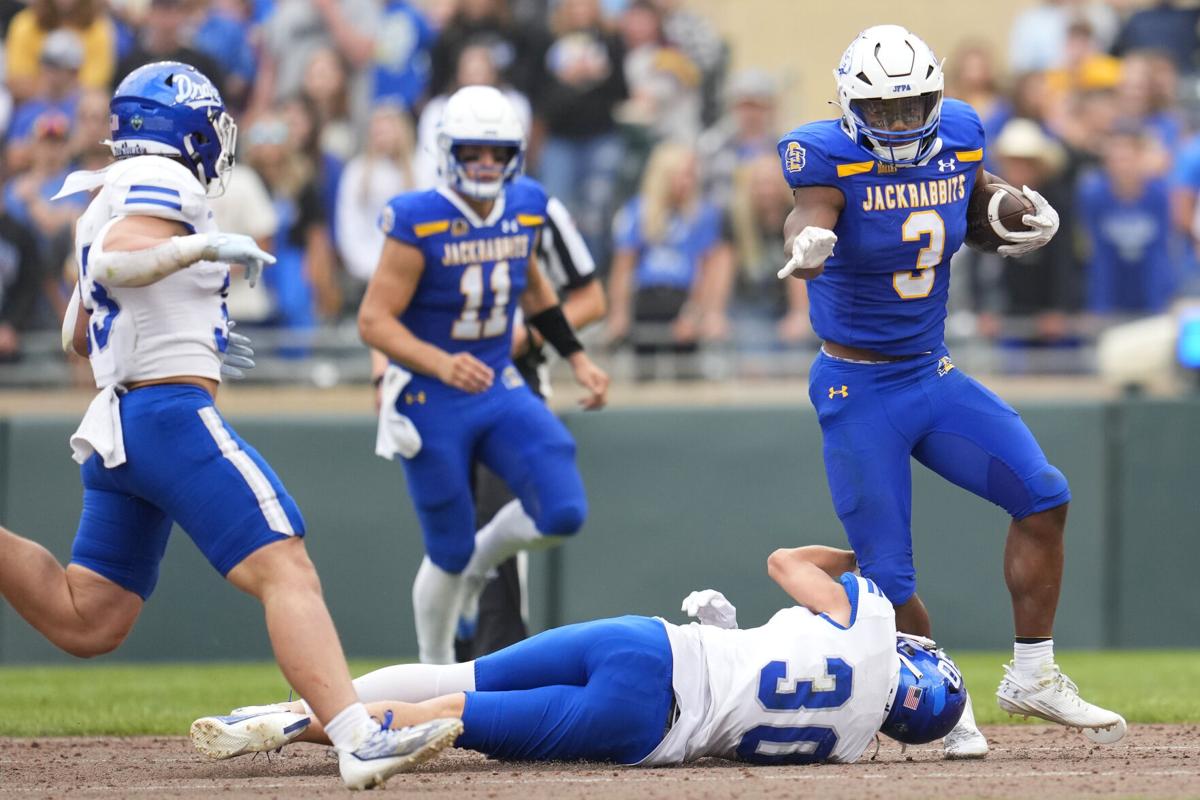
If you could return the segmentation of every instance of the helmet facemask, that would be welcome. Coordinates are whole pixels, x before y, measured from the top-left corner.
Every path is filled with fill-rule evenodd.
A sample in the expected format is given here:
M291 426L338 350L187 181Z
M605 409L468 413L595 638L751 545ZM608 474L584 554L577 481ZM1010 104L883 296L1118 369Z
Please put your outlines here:
M505 184L522 172L524 152L523 142L487 140L471 141L453 140L442 144L443 162L443 173L450 187L468 197L480 200L492 200L499 196ZM480 178L478 168L472 168L475 158L464 159L460 157L463 147L491 147L503 152L494 160L497 166L495 179L485 180Z
M913 163L927 155L937 136L942 98L941 90L914 96L891 99L868 98L851 100L850 105L860 135L881 158L892 163Z

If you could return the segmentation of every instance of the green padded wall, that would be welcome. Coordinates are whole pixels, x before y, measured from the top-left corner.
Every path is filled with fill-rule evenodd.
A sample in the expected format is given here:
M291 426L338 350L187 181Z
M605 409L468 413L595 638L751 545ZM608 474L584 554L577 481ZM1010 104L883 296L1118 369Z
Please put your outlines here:
M766 557L777 547L807 543L846 544L825 484L816 418L802 397L794 407L611 409L599 414L569 413L566 419L577 440L591 511L585 530L562 549L531 558L531 603L533 628L623 613L657 614L678 621L680 599L693 588L717 587L729 594L744 625L760 624L787 599L765 576ZM1023 414L1049 457L1070 479L1074 496L1068 529L1068 560L1055 638L1064 646L1200 646L1200 604L1189 584L1200 555L1200 492L1196 492L1200 402L1027 405ZM374 422L367 416L236 420L236 428L272 463L306 514L309 550L318 567L330 606L351 656L410 659L416 652L411 615L411 582L424 551L400 468L373 456ZM920 590L933 615L936 636L951 648L1004 648L1013 631L1001 559L1008 520L1003 512L914 464L914 547ZM174 532L157 590L126 646L109 659L168 660L268 658L269 652L259 607L220 580L182 533ZM0 522L67 559L80 508L78 472L66 442L76 419L21 419L0 420ZM65 659L8 608L0 603L0 663L30 663Z

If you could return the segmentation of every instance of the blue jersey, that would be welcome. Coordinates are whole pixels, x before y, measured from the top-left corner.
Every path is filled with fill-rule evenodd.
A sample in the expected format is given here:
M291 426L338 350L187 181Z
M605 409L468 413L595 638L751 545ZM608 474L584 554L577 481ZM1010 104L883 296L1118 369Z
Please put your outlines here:
M462 199L446 187L398 195L385 206L379 225L387 236L422 250L425 267L410 302L399 319L415 336L448 352L469 352L499 373L511 362L511 323L516 305L527 283L527 267L538 234L546 219L547 195L538 182L523 177L505 186L487 219L480 219Z
M778 144L785 177L792 188L827 186L841 190L846 202L834 230L839 238L832 256L826 261L823 275L809 282L810 315L814 331L822 338L891 355L906 355L935 350L943 343L951 255L961 246L966 230L966 208L984 152L984 129L978 116L968 104L948 99L943 103L938 144L924 164L899 168L880 162L848 136L837 119L814 122L790 132Z

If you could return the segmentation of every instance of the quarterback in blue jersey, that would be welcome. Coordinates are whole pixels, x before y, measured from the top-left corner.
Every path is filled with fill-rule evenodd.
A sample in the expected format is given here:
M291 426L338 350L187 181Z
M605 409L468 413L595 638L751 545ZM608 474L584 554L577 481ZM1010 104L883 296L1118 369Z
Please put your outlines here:
M384 384L381 437L394 439L394 452L402 457L408 485L424 534L427 555L414 582L413 599L421 661L452 664L454 635L464 590L463 573L481 574L523 548L553 546L580 529L586 516L586 500L569 433L524 382L511 360L513 322L519 303L526 320L570 363L577 381L588 390L584 408L603 406L609 378L587 356L560 308L554 289L537 265L533 249L547 215L547 196L538 183L520 176L525 144L523 127L504 95L490 87L469 85L448 99L437 138L444 186L401 195L388 203L380 218L387 240L360 309L359 326L363 341L388 357L394 366ZM476 549L475 518L470 483L472 463L477 458L510 485L524 509L526 525L506 528L507 541Z
M1012 517L1005 553L1005 576L1012 598L1016 637L1014 655L996 694L1002 709L1088 730L1096 741L1120 738L1126 725L1119 715L1085 702L1053 661L1052 629L1062 576L1064 529L1070 495L1066 479L1046 458L1015 410L954 366L943 342L951 256L963 243L971 194L1001 180L982 169L985 142L981 121L970 105L943 98L942 65L923 41L900 26L886 25L865 29L847 49L835 73L842 118L810 123L787 134L778 145L783 171L796 199L784 229L790 260L779 274L808 280L811 324L824 343L810 374L810 395L822 427L825 467L834 502L864 576L874 579L896 606L899 630L930 636L930 618L916 592L911 542L911 457L947 479L1004 508ZM1023 218L1028 230L1008 233L1000 255L1017 256L1045 245L1058 229L1058 215L1038 193L1023 190L1035 210ZM945 743L947 757L982 757L988 750L969 710Z

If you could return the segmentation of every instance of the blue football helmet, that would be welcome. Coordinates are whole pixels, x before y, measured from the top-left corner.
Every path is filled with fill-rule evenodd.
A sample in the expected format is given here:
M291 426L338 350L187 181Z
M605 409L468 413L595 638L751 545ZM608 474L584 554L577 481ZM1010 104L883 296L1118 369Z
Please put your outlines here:
M944 737L957 724L963 713L967 702L967 692L960 672L951 659L930 639L898 633L896 647L900 664L898 684L887 716L879 732L905 744L924 744Z
M218 195L224 191L228 175L235 158L237 128L214 84L193 66L179 62L164 61L145 65L133 71L118 85L110 104L112 137L107 143L117 158L145 155L160 155L179 159L191 170L210 194Z

